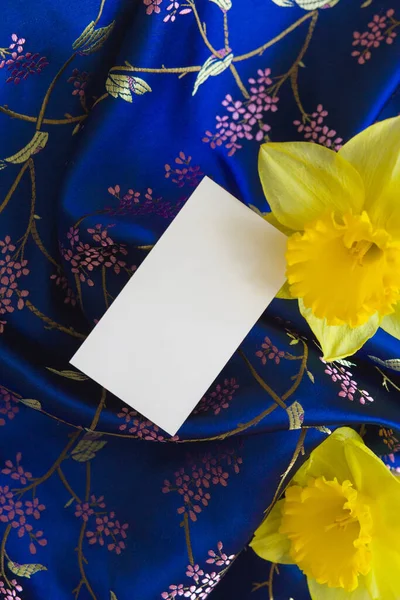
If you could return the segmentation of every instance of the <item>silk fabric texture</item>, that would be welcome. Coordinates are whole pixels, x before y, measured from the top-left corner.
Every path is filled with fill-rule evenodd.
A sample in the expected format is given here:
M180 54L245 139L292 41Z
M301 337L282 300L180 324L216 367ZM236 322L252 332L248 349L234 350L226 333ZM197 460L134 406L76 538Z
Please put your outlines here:
M321 2L254 0L153 0L56 3L44 0L31 4L16 0L3 6L0 28L0 212L0 591L7 598L69 600L169 600L177 597L243 600L250 598L309 600L305 578L296 567L274 567L258 558L246 547L293 459L300 465L303 445L306 454L334 428L345 424L355 427L392 470L397 468L399 405L399 343L382 330L350 361L328 365L294 303L275 299L173 440L153 424L71 367L68 361L147 254L205 174L255 210L268 211L257 173L257 152L262 141L309 140L335 148L373 122L399 113L400 11L392 0Z

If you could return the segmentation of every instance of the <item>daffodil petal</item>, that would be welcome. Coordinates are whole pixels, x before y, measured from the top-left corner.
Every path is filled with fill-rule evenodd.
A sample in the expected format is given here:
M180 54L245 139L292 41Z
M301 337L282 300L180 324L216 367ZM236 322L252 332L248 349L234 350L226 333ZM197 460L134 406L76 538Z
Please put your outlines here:
M346 459L352 475L351 479L355 484L356 489L366 496L379 501L382 495L390 498L396 496L400 504L400 478L394 476L379 457L362 442L356 440L352 440L344 445L344 451ZM398 505L396 502L396 514L398 514ZM392 502L386 503L391 504Z
M284 500L281 500L276 503L268 516L265 520L258 528L250 545L257 555L266 560L276 563L293 564L292 560L289 553L291 544L290 540L284 535L279 532L282 516L282 509Z
M327 325L325 319L320 319L314 316L311 309L305 307L301 299L299 299L299 306L301 314L307 321L311 329L321 345L325 361L332 361L345 358L352 355L360 349L365 343L369 339L375 334L380 325L380 318L377 313L370 318L366 323L360 326L353 328L347 325L331 326Z
M264 192L272 211L281 224L293 230L302 230L305 224L311 222L328 210L336 210L341 214L352 210L356 213L361 211L364 201L364 189L362 179L357 170L341 156L326 147L306 142L288 142L286 143L268 143L261 146L259 154L259 173Z
M276 298L288 300L294 300L294 299L290 292L290 286L287 280L282 287L281 287L276 296Z
M400 303L398 303L395 308L395 312L391 314L384 317L381 323L381 327L388 333L394 337L400 340Z
M400 481L368 447L356 440L352 440L345 447L345 453L355 486L365 498L374 498L370 505L371 513L374 526L374 534L369 548L372 554L372 570L366 577L366 584L370 593L372 600L398 600L400 589L400 524L398 514L398 508L400 504Z
M358 134L342 147L338 154L354 166L360 174L364 182L365 190L365 207L372 221L392 232L400 233L400 205L399 201L400 175L400 117L395 117L375 124Z
M398 600L400 591L400 542L398 536L395 540L394 536L384 538L381 535L380 539L374 539L371 544L372 559L373 567L371 572L366 578L366 584L372 600Z
M270 212L266 212L268 213L262 213L262 216L265 220L287 236L291 236L296 231L290 228L283 225L277 218L274 213Z
M352 481L352 475L347 462L344 449L346 443L354 440L361 441L362 439L356 431L350 428L342 427L336 430L318 446L312 451L308 460L302 465L293 478L293 483L305 487L311 478L318 478L323 476L328 480L334 480L335 476L341 484L346 480Z
M326 585L317 583L315 580L308 578L307 583L312 600L373 600L369 593L365 583L365 579L363 576L359 576L359 584L356 590L349 592L341 588L333 588Z

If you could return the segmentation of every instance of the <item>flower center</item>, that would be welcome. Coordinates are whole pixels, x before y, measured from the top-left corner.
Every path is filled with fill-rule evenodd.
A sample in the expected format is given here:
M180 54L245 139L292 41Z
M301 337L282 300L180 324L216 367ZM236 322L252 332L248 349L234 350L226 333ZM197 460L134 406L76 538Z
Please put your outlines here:
M367 575L371 567L371 554L367 545L371 542L372 520L368 505L364 503L350 481L344 481L341 485L337 480L329 481L323 477L315 479L310 479L306 487L294 486L288 488L284 502L280 532L286 535L291 541L291 557L304 573L321 584L326 584L330 587L343 588L347 591L352 591L358 587L358 575Z
M372 226L367 212L360 215L347 214L339 216L331 213L326 214L316 221L306 226L303 233L297 233L289 237L287 255L287 275L292 295L303 300L306 307L311 309L315 316L326 320L328 325L348 325L353 328L363 324L377 311L381 317L393 312L395 304L400 298L400 242L393 240L387 231Z

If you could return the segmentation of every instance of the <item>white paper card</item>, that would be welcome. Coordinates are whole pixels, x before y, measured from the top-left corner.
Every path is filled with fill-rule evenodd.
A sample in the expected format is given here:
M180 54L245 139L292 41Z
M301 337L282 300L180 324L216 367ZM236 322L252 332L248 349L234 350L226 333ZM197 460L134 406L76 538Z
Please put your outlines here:
M72 359L72 364L173 436L213 382L285 281L285 261L286 237L276 229L206 176Z

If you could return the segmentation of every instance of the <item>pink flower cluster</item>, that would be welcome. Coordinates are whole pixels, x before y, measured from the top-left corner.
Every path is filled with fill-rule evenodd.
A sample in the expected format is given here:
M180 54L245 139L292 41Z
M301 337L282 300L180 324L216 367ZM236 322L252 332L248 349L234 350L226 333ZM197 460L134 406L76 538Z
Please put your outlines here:
M5 486L0 486L0 522L11 524L11 527L17 531L17 535L20 539L26 535L29 537L29 552L34 555L37 551L36 544L40 546L47 546L47 541L43 536L43 530L35 531L30 519L39 520L43 511L45 510L45 505L41 503L36 496L31 500L23 501L18 499L18 493L15 495L7 485ZM18 481L23 485L32 480L32 474L28 472L20 465L21 457L21 453L16 454L16 464L9 460L5 461L5 467L1 472L5 475L9 475L13 480Z
M214 571L210 573L205 572L198 564L187 566L186 575L189 579L193 580L194 584L190 585L178 584L173 584L169 586L168 591L163 592L160 597L164 600L172 600L178 597L188 598L191 600L205 600L209 595L213 589L218 583L226 571L229 565L235 557L235 555L228 556L223 552L223 544L219 541L217 553L212 550L208 552L210 558L205 561L209 564L214 564L219 567L225 567L218 572Z
M271 341L269 337L265 337L264 341L261 346L262 349L255 352L256 356L260 358L263 365L267 364L267 360L273 360L277 364L279 364L281 359L285 357L285 352L278 349Z
M17 592L22 592L23 590L22 586L18 584L16 580L14 579L9 582L12 589L4 582L0 579L0 597L3 600L21 600L20 596L17 595Z
M202 142L209 143L212 149L223 145L229 150L228 155L232 156L236 151L242 148L242 139L250 140L255 139L259 142L266 140L271 127L264 122L266 113L270 111L272 113L277 111L279 98L271 94L273 89L270 68L264 70L260 69L257 72L257 78L248 79L250 86L250 95L248 99L235 101L229 93L222 102L227 114L220 116L216 115L216 133L206 131Z
M361 33L357 31L353 33L353 41L352 46L356 47L360 46L360 50L355 50L350 54L357 59L358 64L365 64L371 57L373 48L378 48L383 41L391 45L398 34L394 31L400 24L394 17L394 9L388 9L384 16L374 15L372 21L368 23L368 30Z
M375 401L365 389L359 389L358 384L353 378L353 375L351 371L337 363L327 363L320 357L321 362L325 365L325 373L331 377L332 381L340 384L340 390L337 396L349 399L351 401L358 399L359 403L363 405Z
M103 510L106 506L103 495L97 498L92 494L90 501L75 505L75 516L82 519L87 524L91 518L91 525L95 526L94 530L90 530L86 531L86 536L90 545L93 545L97 543L101 546L107 545L108 551L114 552L118 555L127 547L124 540L128 537L126 531L129 526L127 523L121 524L113 511L109 512Z
M124 423L119 426L120 431L127 431L131 434L143 439L151 441L157 441L161 442L165 441L165 437L161 433L157 425L148 420L135 410L131 410L125 407L117 414L118 418L123 419Z
M86 71L81 72L75 68L72 72L71 76L67 80L68 83L73 83L73 88L72 95L77 95L81 97L85 97L85 89L88 83L90 76Z
M65 260L71 263L71 272L78 275L81 282L87 282L88 286L93 286L94 282L89 276L98 266L112 268L115 273L119 274L122 268L126 267L126 262L120 258L127 255L125 244L116 243L109 235L108 230L111 226L103 227L99 224L92 228L88 228L87 232L91 235L93 240L96 244L92 246L88 243L84 243L80 240L79 233L79 229L74 229L72 226L67 234L70 246L68 249L61 247L61 252Z
M6 321L1 318L4 315L14 312L15 308L22 310L25 304L24 300L30 293L26 290L20 290L18 284L18 280L21 276L25 276L29 274L26 260L18 261L13 258L12 254L16 248L12 242L10 236L6 236L4 240L0 240L0 333L3 333Z
M6 423L6 418L10 420L14 419L15 415L19 412L18 401L19 403L18 397L14 396L12 392L0 385L0 426L4 426Z
M106 208L106 212L112 215L116 215L120 216L125 215L155 215L170 219L174 218L179 211L186 199L182 199L175 204L173 204L167 201L163 201L162 197L154 198L152 188L147 188L146 192L143 194L130 188L126 193L121 193L121 188L118 184L113 187L109 186L108 191L119 203L116 208L110 207Z
M50 276L50 279L55 281L55 284L61 288L65 293L64 304L71 304L71 306L76 306L77 300L73 290L70 287L67 278L59 272ZM67 236L68 238L68 233Z
M25 80L32 74L41 72L49 63L45 57L39 57L38 53L27 52L23 55L26 40L13 33L11 37L11 42L8 48L0 48L0 69L5 67L11 72L7 79L6 83L14 82L14 84L19 84L21 80Z
M169 22L174 22L178 14L183 15L188 14L192 12L192 10L189 4L185 3L182 4L180 0L172 0L166 9L169 13L164 17L163 21L166 22L171 21Z
M190 156L186 157L182 150L175 159L175 163L179 167L172 167L168 164L165 165L165 177L167 178L171 177L173 182L177 184L178 187L183 188L186 184L192 187L196 187L200 181L203 175L198 165L191 165L192 157Z
M143 0L143 2L146 7L146 14L149 15L154 14L152 13L158 14L161 12L160 5L161 5L163 0Z
M242 458L236 456L233 450L226 450L214 458L209 452L198 456L195 462L192 458L189 462L188 474L183 467L174 473L175 479L174 485L168 480L164 480L164 484L162 489L162 493L177 492L182 498L184 504L177 509L178 514L187 514L193 522L197 521L197 517L208 504L211 496L209 491L212 485L221 485L225 488L228 484L229 474L228 469L232 469L234 473L238 474L242 463Z
M204 396L195 409L193 414L197 414L203 412L213 411L214 415L218 415L222 409L227 409L234 395L239 387L235 378L226 378L223 382L223 384L217 384L215 388Z
M319 144L337 151L342 147L343 138L337 137L337 132L324 124L324 119L328 116L328 112L320 103L311 115L311 119L304 121L295 120L293 123L297 126L297 131L301 133L304 132L304 137L307 141Z

